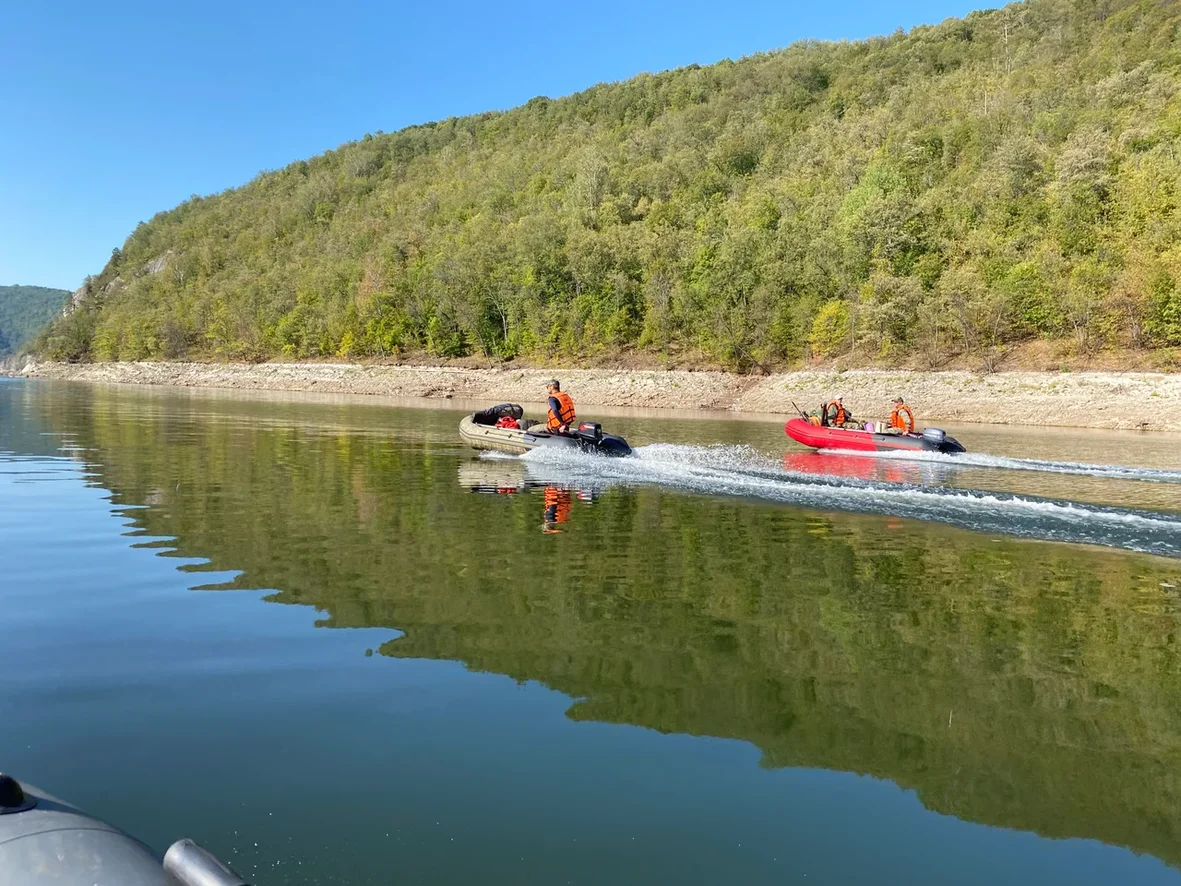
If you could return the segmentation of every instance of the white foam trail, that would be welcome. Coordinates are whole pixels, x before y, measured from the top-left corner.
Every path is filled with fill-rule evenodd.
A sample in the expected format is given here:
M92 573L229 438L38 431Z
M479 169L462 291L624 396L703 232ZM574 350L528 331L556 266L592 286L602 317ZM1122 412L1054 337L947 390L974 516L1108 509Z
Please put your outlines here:
M653 485L701 493L748 497L820 509L834 509L938 521L976 530L1036 538L1103 545L1181 558L1181 517L982 491L882 482L786 471L775 461L745 446L702 447L655 444L636 449L631 458L607 458L566 450L540 448L524 456L530 476L538 482L565 484L593 490L616 485Z
M953 467L977 467L1064 474L1171 484L1181 484L1181 470L1134 466L1112 465L1007 457L976 453L949 454L923 451L867 452L831 449L820 453L826 455L847 456L851 455L891 460L920 461Z
M483 450L478 453L477 458L483 461L519 461L521 456L509 453L492 450Z

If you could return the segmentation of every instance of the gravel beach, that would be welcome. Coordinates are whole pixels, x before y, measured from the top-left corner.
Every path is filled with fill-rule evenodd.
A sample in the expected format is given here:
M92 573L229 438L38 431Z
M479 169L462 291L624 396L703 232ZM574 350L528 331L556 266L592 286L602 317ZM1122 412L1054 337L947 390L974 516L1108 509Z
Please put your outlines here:
M807 411L839 392L858 416L873 417L888 414L892 398L901 394L914 409L920 420L1181 431L1181 375L1135 372L1000 372L983 376L963 371L923 372L893 370L801 371L761 377L708 371L603 369L479 369L335 363L267 363L257 364L154 362L75 364L30 361L22 366L9 365L7 373L19 377L72 380L85 382L282 391L308 391L402 397L527 402L543 400L545 380L556 375L580 405L691 409L722 409L742 413L792 413L792 400Z

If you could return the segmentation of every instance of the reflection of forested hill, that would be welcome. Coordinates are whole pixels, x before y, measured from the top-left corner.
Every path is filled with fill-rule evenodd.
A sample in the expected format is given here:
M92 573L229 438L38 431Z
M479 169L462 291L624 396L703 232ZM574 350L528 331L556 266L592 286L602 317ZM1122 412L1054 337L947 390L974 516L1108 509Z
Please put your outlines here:
M52 429L46 424L44 415L40 409L41 399L37 394L34 386L45 383L11 379L0 377L0 453L7 452L22 456L50 456L59 455L59 447L65 442L59 437L47 433Z
M1110 551L995 539L942 527L844 515L833 516L642 489L613 491L591 505L575 502L566 532L543 535L541 495L475 496L456 484L457 455L407 435L371 436L149 415L122 421L110 393L95 389L92 400L56 401L46 420L96 450L86 456L119 501L154 505L131 514L150 535L174 535L183 555L209 557L217 570L244 570L231 588L278 588L270 600L318 606L328 626L389 626L406 632L380 650L390 656L452 659L478 669L539 681L575 697L569 716L753 741L771 766L797 765L871 773L916 790L927 807L974 821L1127 845L1181 865L1181 674L1176 603L1159 586L1177 580L1177 563ZM413 423L451 423L451 416L417 412Z

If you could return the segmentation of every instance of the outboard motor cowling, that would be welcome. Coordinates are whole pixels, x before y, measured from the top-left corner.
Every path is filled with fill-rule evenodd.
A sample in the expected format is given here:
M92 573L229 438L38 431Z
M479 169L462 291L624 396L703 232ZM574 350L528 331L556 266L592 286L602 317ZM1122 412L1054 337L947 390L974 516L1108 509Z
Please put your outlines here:
M600 424L595 422L584 422L578 425L577 431L580 436L597 442L601 441L603 434Z
M942 429L934 428L927 428L922 431L923 449L930 451L935 451L946 454L952 454L966 451L963 445L955 438L945 433Z
M934 428L925 428L921 434L924 440L938 446L942 445L945 439L946 435L942 429Z

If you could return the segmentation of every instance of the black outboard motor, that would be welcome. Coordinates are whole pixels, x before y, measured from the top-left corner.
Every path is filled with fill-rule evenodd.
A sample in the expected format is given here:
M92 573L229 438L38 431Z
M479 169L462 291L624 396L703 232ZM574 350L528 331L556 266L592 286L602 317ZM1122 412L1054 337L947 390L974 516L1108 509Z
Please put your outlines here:
M600 423L592 422L582 422L577 428L571 429L568 435L555 435L554 440L573 439L581 450L606 455L618 456L629 455L632 451L627 441L621 437L603 433Z
M9 776L0 774L0 881L6 886L41 886L50 882L56 886L248 886L239 875L189 839L176 842L165 854L163 862L142 843L119 830Z
M591 422L584 422L579 424L574 434L584 439L588 440L597 444L602 440L603 434L600 423Z

